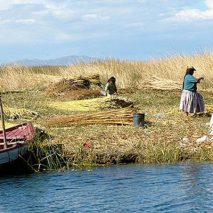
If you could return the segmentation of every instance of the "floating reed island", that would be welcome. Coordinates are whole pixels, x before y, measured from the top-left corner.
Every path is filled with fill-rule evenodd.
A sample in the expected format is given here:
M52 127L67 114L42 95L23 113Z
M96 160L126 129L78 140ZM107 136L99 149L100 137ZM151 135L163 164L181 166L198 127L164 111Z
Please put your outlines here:
M8 127L30 119L39 130L31 149L31 158L25 159L27 163L36 171L43 170L77 168L100 165L131 163L173 163L183 161L213 161L213 143L212 136L208 134L210 115L213 111L213 78L211 74L213 67L213 57L210 52L202 55L178 56L145 62L137 61L103 60L86 64L77 64L67 67L3 67L0 71L0 86ZM206 113L196 118L191 118L178 110L179 103L182 86L182 79L188 64L199 68L199 74L205 76L205 81L199 85L198 89L204 97L206 105ZM104 97L100 95L107 79L112 76L117 78L118 96L112 97ZM133 125L133 115L136 111L144 113L146 125L139 129Z

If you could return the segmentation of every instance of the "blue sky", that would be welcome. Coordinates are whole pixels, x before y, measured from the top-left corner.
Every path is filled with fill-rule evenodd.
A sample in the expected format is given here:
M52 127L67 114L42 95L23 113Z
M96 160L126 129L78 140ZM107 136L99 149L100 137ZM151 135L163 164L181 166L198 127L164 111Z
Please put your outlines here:
M4 62L21 59L34 59L32 58L47 59L61 57L71 55L85 55L93 57L107 58L110 57L124 59L145 59L156 58L178 54L189 54L206 51L211 51L213 47L213 43L211 38L213 34L213 0L6 0L0 0L0 62Z

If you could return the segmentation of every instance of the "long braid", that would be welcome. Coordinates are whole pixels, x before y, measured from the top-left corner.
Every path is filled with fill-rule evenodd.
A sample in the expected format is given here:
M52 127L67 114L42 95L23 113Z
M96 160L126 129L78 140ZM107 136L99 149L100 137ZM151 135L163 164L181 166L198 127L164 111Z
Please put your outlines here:
M184 88L184 83L186 75L190 74L188 69L187 69L183 79L182 87L182 91Z

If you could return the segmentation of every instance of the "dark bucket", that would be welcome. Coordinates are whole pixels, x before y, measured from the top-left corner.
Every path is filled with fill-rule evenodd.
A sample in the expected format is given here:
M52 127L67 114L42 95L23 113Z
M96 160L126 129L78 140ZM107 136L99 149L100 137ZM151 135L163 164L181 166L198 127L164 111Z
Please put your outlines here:
M144 126L145 121L144 123L145 115L144 113L135 113L133 116L133 120L135 128L136 127L140 127Z

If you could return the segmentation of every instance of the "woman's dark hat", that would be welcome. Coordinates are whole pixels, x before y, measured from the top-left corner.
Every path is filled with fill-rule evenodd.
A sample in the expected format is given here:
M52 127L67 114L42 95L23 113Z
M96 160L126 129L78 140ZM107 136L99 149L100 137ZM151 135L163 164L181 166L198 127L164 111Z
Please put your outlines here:
M187 66L187 70L197 71L196 70L193 66Z

